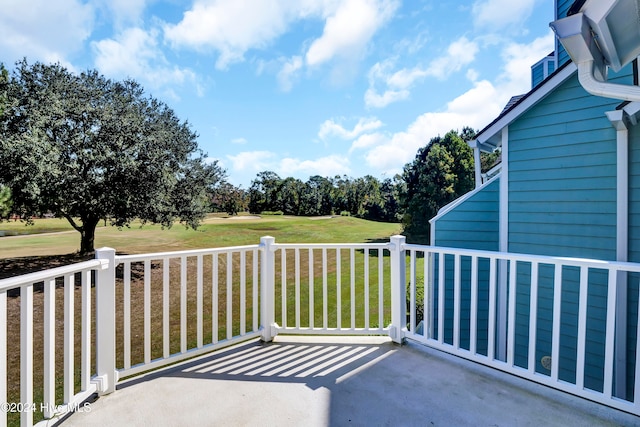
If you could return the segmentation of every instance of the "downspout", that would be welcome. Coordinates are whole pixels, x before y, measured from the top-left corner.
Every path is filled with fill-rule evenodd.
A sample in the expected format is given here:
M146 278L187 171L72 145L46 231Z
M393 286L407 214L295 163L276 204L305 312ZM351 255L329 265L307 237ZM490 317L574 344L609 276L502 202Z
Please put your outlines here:
M592 95L609 98L630 101L640 101L640 87L631 85L625 85L605 82L599 79L595 76L596 68L594 60L589 60L577 64L579 81L583 88Z
M572 60L577 65L579 80L584 89L591 94L596 96L629 101L640 101L640 87L631 85L624 85L607 82L607 61L598 44L598 36L592 27L587 16L583 13L577 13L562 19L554 21L550 25Z
M625 112L621 110L605 112L608 118L616 130L617 152L616 237L616 260L622 262L628 262L628 227L629 217L628 213L629 193L629 176L628 157L629 147L628 128L625 122ZM624 272L618 272L617 279L616 305L622 309L616 310L615 347L615 367L614 396L621 398L626 398L627 368L627 309L628 275Z

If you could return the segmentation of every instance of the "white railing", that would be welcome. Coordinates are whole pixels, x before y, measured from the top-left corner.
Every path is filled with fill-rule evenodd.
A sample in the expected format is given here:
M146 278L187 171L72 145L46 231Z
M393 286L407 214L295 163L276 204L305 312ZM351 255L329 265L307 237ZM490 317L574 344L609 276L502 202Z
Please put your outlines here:
M610 406L640 415L640 332L638 314L638 283L640 264L539 256L411 245L405 245L409 261L409 321L405 337L444 351Z
M116 335L119 345L117 359L122 362L118 367L118 377L129 376L180 361L244 339L259 336L258 300L259 282L259 245L138 255L114 256L118 266L116 285L117 289L119 314L122 324ZM132 356L132 329L138 337L135 341L141 349ZM156 335L157 343L152 343L152 329L163 332ZM135 318L140 321L136 331ZM140 297L132 299L132 293ZM132 273L138 277L132 280Z
M0 425L6 425L9 417L20 417L20 425L32 425L35 413L42 413L45 418L51 418L65 413L70 408L74 408L96 391L96 385L91 380L92 372L91 327L92 319L91 288L94 283L94 272L107 268L108 263L99 259L7 279L0 281L0 403L4 404L0 418ZM19 398L9 399L11 390L8 386L8 373L17 374L10 377L11 384L20 383ZM8 315L19 314L19 331L11 331L8 327ZM56 366L56 342L62 342L63 362L61 366ZM34 345L42 345L42 360L34 364ZM63 385L62 396L56 396L56 385L61 381ZM41 333L38 341L33 340L36 324ZM34 372L43 379L34 388ZM62 330L56 330L56 319L64 321ZM76 316L80 307L80 325L76 327ZM80 277L80 290L76 291L76 281ZM75 364L79 355L80 369ZM62 369L61 375L56 375L58 368ZM61 296L63 304L56 303ZM79 304L75 303L77 295L80 299ZM19 364L15 357L7 357L19 355ZM38 399L34 399L34 390L38 395ZM79 341L79 352L75 347Z
M101 394L113 392L119 380L257 336L268 342L277 334L389 335L396 343L408 339L574 394L640 415L640 364L638 346L638 289L640 265L410 245L400 236L392 236L390 243L356 244L277 244L272 237L263 237L258 245L137 255L117 255L113 249L99 249L96 260L0 281L0 356L0 401L20 402L21 425L32 425L34 412L22 410L35 403L39 418L52 419L96 391ZM20 313L19 331L8 333L7 318L17 305ZM19 337L20 362L11 363L10 335ZM33 374L42 368L42 392L33 394ZM64 359L56 370L56 342L63 342ZM34 344L43 343L43 361L34 362ZM20 383L19 397L5 385ZM57 332L54 325L63 320L65 329ZM56 311L56 292L64 302ZM64 383L62 394L56 395L56 384ZM35 313L41 326L34 328ZM8 422L3 415L0 427Z
M280 300L276 302L276 332L290 334L337 334L344 335L373 334L389 334L390 313L388 309L385 322L385 305L389 305L390 294L388 257L385 269L385 251L389 251L390 244L277 244L276 249L276 263L279 267L275 285L280 295Z

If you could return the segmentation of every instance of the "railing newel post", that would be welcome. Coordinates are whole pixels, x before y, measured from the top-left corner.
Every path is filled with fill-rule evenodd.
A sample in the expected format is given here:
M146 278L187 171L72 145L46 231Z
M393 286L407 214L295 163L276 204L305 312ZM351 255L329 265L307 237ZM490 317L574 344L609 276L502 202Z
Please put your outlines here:
M401 235L395 235L390 238L391 248L390 247L391 261L390 269L391 277L391 315L390 336L395 343L402 344L403 342L406 330L406 266L405 251L406 237Z
M275 279L275 261L274 252L275 238L270 236L265 236L260 238L260 245L262 248L261 262L260 311L260 327L262 331L261 336L261 340L265 342L270 342L276 334L274 327L275 317L274 285Z
M97 272L96 285L96 376L91 380L96 384L99 394L108 394L114 392L117 380L115 345L115 290L116 270L115 249L109 248L100 248L95 251L95 259L108 260L107 267Z

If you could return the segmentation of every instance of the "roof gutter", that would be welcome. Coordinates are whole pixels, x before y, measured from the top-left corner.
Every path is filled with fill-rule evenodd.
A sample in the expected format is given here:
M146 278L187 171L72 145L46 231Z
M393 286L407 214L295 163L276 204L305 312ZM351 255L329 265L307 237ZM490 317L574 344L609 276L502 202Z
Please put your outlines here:
M629 101L640 101L640 87L607 82L608 68L618 71L640 54L640 44L635 36L640 31L637 23L639 0L603 0L591 1L587 0L582 2L579 12L550 23L551 27L571 58L578 68L579 82L592 95Z

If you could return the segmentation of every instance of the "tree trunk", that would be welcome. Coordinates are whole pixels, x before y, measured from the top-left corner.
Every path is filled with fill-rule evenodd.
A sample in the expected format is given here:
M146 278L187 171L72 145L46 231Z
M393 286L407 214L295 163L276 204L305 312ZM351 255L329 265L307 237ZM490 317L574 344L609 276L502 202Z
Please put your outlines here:
M80 232L81 234L81 238L80 255L86 255L94 252L95 231L99 220L84 220L82 228Z

